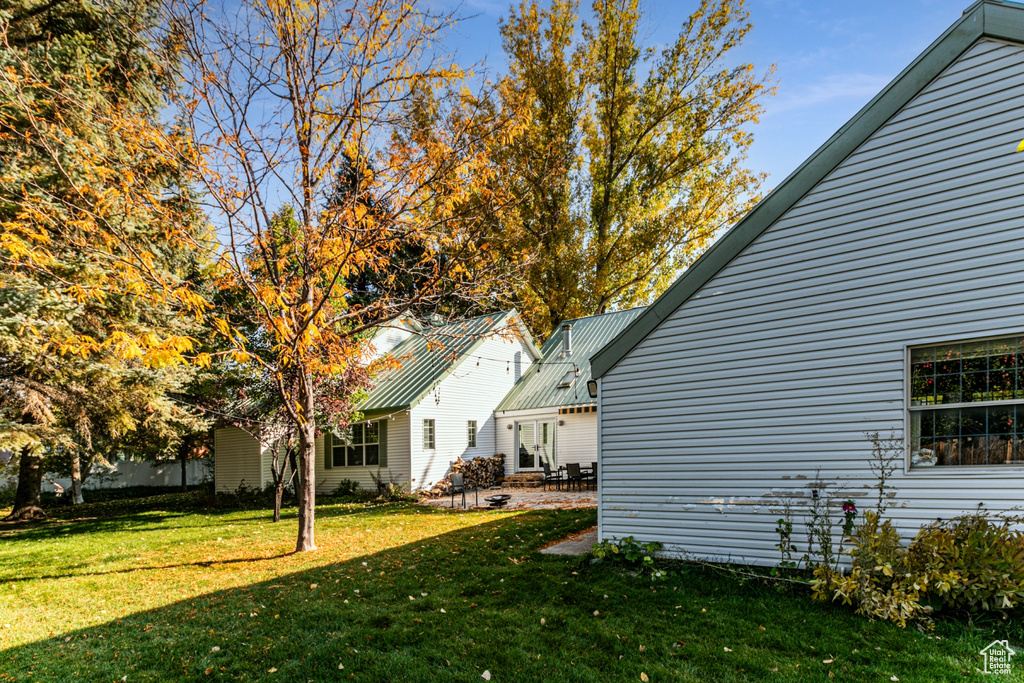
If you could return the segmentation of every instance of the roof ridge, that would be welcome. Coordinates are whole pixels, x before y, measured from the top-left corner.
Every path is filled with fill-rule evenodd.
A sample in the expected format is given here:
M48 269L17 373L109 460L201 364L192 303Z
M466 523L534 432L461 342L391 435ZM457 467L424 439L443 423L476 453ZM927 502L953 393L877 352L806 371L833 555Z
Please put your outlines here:
M677 278L674 283L642 313L591 358L591 371L595 378L601 377L611 370L638 344L650 334L817 185L968 49L984 36L1024 45L1024 4L999 0L980 0L967 8L963 14L835 133L738 222L729 229Z

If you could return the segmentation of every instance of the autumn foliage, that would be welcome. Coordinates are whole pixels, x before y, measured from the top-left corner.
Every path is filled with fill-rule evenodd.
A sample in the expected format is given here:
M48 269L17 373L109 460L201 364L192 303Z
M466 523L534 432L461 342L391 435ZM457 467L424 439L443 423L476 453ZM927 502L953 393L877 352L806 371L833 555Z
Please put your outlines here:
M300 521L298 550L313 550L314 440L324 427L316 417L322 378L341 376L368 356L369 332L412 310L428 310L446 300L478 301L492 293L496 269L489 268L488 217L501 210L501 193L493 189L497 169L489 153L496 139L508 131L500 118L475 106L476 99L462 86L463 70L433 51L452 17L431 15L417 4L379 0L363 3L274 1L241 3L237 13L226 14L216 5L184 0L174 5L167 44L182 65L178 102L186 120L210 214L225 247L219 255L217 287L242 301L237 310L216 312L212 323L232 344L236 361L258 363L274 381L284 410L298 434ZM249 340L241 332L243 320L264 336L265 353L249 353ZM371 286L356 294L352 283L370 280Z

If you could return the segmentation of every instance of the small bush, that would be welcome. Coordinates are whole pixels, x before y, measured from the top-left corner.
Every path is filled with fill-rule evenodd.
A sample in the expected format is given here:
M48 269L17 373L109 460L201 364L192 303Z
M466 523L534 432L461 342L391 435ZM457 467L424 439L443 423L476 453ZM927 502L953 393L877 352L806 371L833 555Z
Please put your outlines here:
M410 494L408 484L396 480L389 469L387 472L388 481L384 481L384 476L379 468L376 473L370 472L370 475L375 485L377 493L377 499L386 502L409 501L415 501L416 497Z
M858 613L895 622L902 626L912 620L928 620L933 609L945 607L975 611L1016 608L1024 599L1024 534L1013 528L1018 519L999 515L993 516L980 509L974 513L945 521L939 520L922 528L909 546L904 546L898 533L889 521L882 522L876 512L869 510L852 538L853 546L848 550L853 566L848 572L835 572L826 567L815 568L814 597L856 605Z
M357 495L359 493L360 483L357 481L349 479L342 479L330 495L336 497L349 497Z
M977 513L956 518L947 523L935 522L922 529L908 550L911 566L956 577L948 586L941 584L944 603L950 607L971 610L1011 609L1024 602L1024 533L1013 528L1014 520L1003 516L992 518L979 509Z
M640 574L646 574L653 578L663 578L667 573L657 565L654 554L664 546L659 542L639 543L631 536L620 539L615 539L594 544L592 554L596 559L623 563L631 566L635 566Z

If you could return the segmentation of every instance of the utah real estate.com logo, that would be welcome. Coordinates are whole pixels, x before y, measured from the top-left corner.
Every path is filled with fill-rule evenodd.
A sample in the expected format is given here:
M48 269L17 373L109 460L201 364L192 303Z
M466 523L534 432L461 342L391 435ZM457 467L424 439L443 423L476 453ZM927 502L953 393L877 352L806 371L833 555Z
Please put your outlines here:
M1018 653L1009 646L1008 640L996 640L980 651L980 653L984 659L984 673L989 674L1009 674L1011 670L1010 659Z

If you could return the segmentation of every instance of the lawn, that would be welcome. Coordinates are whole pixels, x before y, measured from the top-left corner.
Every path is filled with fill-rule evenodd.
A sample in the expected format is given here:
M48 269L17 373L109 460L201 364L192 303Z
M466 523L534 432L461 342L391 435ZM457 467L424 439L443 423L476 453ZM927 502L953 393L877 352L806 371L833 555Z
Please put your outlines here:
M79 512L89 519L57 520L38 527L0 527L0 680L107 681L249 680L288 681L479 681L486 670L494 681L641 681L643 674L652 681L883 681L1000 680L980 674L978 651L996 637L1022 641L1021 625L996 620L973 625L943 620L931 634L879 623L757 580L744 581L710 568L677 566L668 579L652 584L609 565L538 554L537 547L595 524L594 511L455 513L403 504L331 504L318 507L317 553L293 555L294 510L287 510L282 524L271 524L265 511L192 511L173 495L154 503L91 506Z

